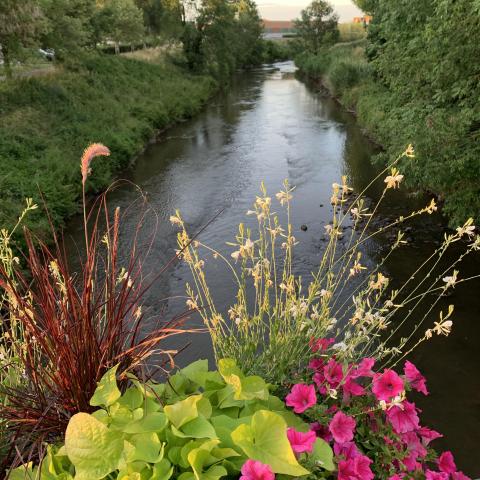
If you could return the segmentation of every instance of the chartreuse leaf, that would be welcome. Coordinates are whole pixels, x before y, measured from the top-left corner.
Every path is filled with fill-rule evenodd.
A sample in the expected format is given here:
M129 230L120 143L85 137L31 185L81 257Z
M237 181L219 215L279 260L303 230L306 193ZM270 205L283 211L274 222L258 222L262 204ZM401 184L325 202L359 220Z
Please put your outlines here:
M141 419L127 424L122 427L122 432L132 434L137 433L160 432L165 429L168 423L167 417L165 413L161 412L155 412L147 415Z
M218 465L208 466L212 457L209 451L199 448L191 451L188 455L188 460L192 468L196 480L218 480L222 477L227 475L227 470L222 466Z
M309 471L302 467L298 462L292 450L286 434L287 429L287 425L284 419L278 414L264 410L260 410L254 414L250 425L241 425L232 432L231 436L234 443L239 446L248 457L266 464L270 465L274 473L284 474L294 476L300 476L309 474Z
M67 427L65 437L65 446L66 452L76 471L75 480L100 480L116 469L122 454L123 446L123 437L121 433L109 430L105 425L90 415L83 413L78 413L71 418Z
M171 478L174 469L170 462L166 459L162 459L160 462L156 463L153 467L153 473L149 480L168 480Z
M193 395L189 397L172 405L165 406L164 411L168 419L175 427L179 429L186 423L198 417L198 411L197 404L201 399L203 395Z
M133 444L135 448L133 455L129 461L142 461L150 463L155 463L161 459L160 453L162 445L157 434L152 432L153 433L144 433L136 434L130 437L129 442Z
M320 466L325 469L329 471L335 471L335 465L333 461L333 452L331 448L326 441L318 437L315 442L312 453L310 454L310 458Z
M220 373L227 384L233 387L234 393L233 400L249 400L256 399L267 400L269 395L268 386L264 380L257 376L253 376L245 377L233 359L221 359L218 364L218 368Z
M113 404L121 397L121 393L117 386L116 377L116 372L119 365L117 365L105 373L98 384L93 396L90 401L90 405L95 406L103 406L108 407Z
M127 408L132 411L142 406L144 398L140 390L134 387L129 387L126 391L121 397L118 401L119 405Z
M181 431L186 437L195 438L205 438L216 439L218 438L214 428L210 422L206 418L202 416L198 416L198 417L182 426Z

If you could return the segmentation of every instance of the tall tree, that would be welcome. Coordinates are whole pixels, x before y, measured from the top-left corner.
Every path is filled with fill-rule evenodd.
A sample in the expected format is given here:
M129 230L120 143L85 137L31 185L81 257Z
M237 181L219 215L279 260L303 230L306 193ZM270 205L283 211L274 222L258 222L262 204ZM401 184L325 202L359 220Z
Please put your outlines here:
M339 37L338 24L338 15L334 13L334 10L331 4L324 0L314 0L306 9L302 10L300 19L296 20L295 25L297 29L299 37L303 44L304 48L314 53L318 53L322 47L329 45L337 41Z
M38 41L40 36L45 30L47 25L42 10L36 1L32 0L23 0L21 3L16 0L2 0L0 3L0 45L7 77L11 77L11 63L14 58L20 58L25 48L35 45Z

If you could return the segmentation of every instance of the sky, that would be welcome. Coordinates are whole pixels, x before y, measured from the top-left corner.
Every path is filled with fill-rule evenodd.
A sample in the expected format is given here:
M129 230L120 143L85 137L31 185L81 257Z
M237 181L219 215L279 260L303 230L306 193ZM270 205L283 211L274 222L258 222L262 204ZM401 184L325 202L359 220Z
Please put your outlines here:
M298 17L301 10L307 6L310 2L309 0L256 0L262 18L270 20L290 20ZM339 15L342 22L351 21L356 16L360 16L361 14L360 10L349 0L329 0Z

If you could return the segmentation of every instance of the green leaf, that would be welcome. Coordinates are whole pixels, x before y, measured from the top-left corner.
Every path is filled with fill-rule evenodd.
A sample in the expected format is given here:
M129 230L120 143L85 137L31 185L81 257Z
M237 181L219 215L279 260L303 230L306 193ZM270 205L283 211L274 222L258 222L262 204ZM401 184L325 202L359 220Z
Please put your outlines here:
M329 471L333 471L336 469L335 465L333 461L333 452L329 444L321 438L317 438L317 439L314 445L312 453L309 456L313 461L323 468Z
M129 460L132 461L142 461L150 463L155 463L160 460L160 453L162 445L156 433L140 433L132 436L129 440L134 446L135 450L132 456Z
M231 436L235 444L239 446L249 458L256 460L269 465L275 473L285 474L295 476L300 476L309 474L309 472L299 464L291 447L286 434L287 425L284 419L279 415L275 413L262 410L254 414L252 418L251 425L240 425L237 429L232 432Z
M122 454L123 446L123 439L120 432L111 431L102 423L86 413L78 413L71 418L66 430L65 441L65 447L69 458L75 467L76 471L76 480L100 480L116 469Z
M173 473L174 468L167 459L163 459L159 462L153 466L153 472L150 480L169 480Z
M158 433L164 430L168 423L167 416L164 414L166 413L158 412L147 414L144 418L134 422L129 423L122 427L122 431L129 434L154 432Z
M195 419L187 423L182 426L181 431L185 436L193 438L203 438L216 439L218 438L215 430L211 423L203 416L200 416Z
M90 401L91 406L102 406L108 407L117 401L121 397L121 393L117 386L116 377L116 372L119 365L117 365L105 373L98 384L93 396Z
M203 395L193 395L183 400L178 402L172 405L165 406L164 411L168 419L175 427L179 429L186 423L198 417L198 411L197 404L201 399Z
M121 406L126 407L132 411L141 407L144 399L142 394L139 389L134 387L129 387L126 391L121 397L118 402Z
M188 458L190 464L191 464L196 480L218 480L222 477L227 475L227 470L223 467L218 465L214 465L209 468L205 468L211 457L211 455L209 451L200 448L190 451Z

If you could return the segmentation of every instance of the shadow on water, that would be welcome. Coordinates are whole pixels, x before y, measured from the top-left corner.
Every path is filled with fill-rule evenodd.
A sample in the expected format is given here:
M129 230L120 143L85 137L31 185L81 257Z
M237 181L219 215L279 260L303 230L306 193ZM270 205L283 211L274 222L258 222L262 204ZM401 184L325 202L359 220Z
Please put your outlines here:
M154 272L173 256L176 246L175 231L167 219L178 208L192 233L206 224L220 208L225 210L201 235L201 240L228 256L232 250L224 243L233 239L239 222L252 222L245 214L254 200L262 180L272 195L279 190L285 177L296 187L292 211L294 234L300 242L295 252L296 272L307 279L318 265L325 243L324 227L333 216L330 204L331 184L345 174L358 192L376 175L371 160L377 149L364 136L352 116L344 111L330 98L323 96L297 79L291 62L263 68L237 77L228 91L216 97L205 111L192 120L172 128L155 144L150 146L126 176L145 191L152 206L159 215L159 229L147 264ZM444 433L447 440L438 442L437 446L452 449L457 459L458 467L471 475L480 476L476 453L480 440L480 359L478 352L480 330L476 325L480 308L480 282L473 281L455 289L453 296L441 302L443 308L454 302L456 306L453 333L448 339L437 337L421 346L413 355L413 359L428 378L431 396L415 399L424 410L423 419L426 424ZM444 228L438 215L413 224L409 235L412 241L393 256L386 266L386 274L401 284L431 252L443 236ZM165 310L168 315L185 310L185 283L191 279L188 269L183 264L178 264L149 291L144 303L153 315ZM205 270L217 304L225 309L233 302L234 283L223 265L207 259ZM383 218L394 218L425 202L424 198L397 191L381 211ZM208 335L195 335L190 339L191 345L180 357L181 365L200 357L214 360ZM366 260L373 265L380 260L388 239L380 238L365 245ZM111 198L110 205L125 208L139 195L132 187L119 189ZM461 265L463 277L480 272L479 258ZM81 245L81 223L74 221L65 234ZM135 227L127 221L123 226L123 235L128 237ZM381 181L370 192L375 200L382 188ZM304 233L300 228L303 223L309 227Z

